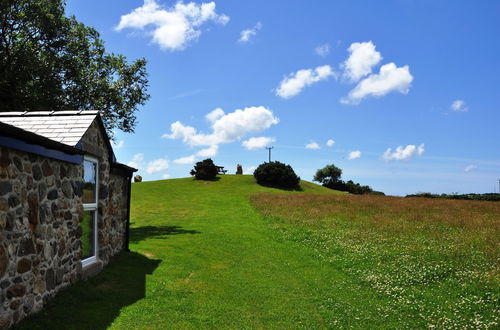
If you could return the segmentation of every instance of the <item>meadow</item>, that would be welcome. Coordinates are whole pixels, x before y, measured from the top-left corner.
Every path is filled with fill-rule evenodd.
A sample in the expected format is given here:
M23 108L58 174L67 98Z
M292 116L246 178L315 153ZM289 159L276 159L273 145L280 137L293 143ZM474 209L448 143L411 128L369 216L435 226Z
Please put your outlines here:
M499 249L500 203L347 195L303 181L301 191L284 191L257 185L251 176L224 175L217 181L196 181L189 178L137 183L133 184L130 244L132 252L119 254L102 273L87 281L83 281L64 291L39 314L21 323L21 329L112 329L287 328L497 328L500 320Z

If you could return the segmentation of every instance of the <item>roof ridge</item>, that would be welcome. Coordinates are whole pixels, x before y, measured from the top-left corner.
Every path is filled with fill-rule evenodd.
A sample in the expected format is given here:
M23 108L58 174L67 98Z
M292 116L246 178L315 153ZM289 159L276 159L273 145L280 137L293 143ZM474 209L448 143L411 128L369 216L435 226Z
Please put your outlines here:
M99 113L99 110L47 110L43 111L27 111L21 112L23 111L14 112L4 111L0 111L0 116L7 117L16 117L39 116L66 116L83 115L81 116L90 115L95 115Z

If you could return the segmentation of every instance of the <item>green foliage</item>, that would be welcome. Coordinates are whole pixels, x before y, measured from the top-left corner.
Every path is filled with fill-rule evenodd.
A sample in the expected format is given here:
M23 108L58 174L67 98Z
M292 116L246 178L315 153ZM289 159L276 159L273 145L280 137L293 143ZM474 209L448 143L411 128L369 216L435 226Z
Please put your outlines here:
M342 170L334 165L332 165L334 164L328 165L321 169L318 169L315 175L314 176L313 181L319 182L323 184L325 186L331 185L339 181L342 174Z
M323 169L318 169L312 181L320 182L322 185L331 189L348 192L354 194L364 194L385 195L384 193L379 191L375 191L367 185L363 186L350 180L346 182L340 180L342 172L342 170L334 165L333 164L325 166Z
M496 193L490 193L478 194L474 193L464 194L434 194L427 192L423 192L421 193L406 195L406 197L416 197L429 198L452 199L466 200L489 201L500 201L500 194Z
M95 109L101 110L101 114L108 133L117 128L127 132L133 132L136 122L135 112L149 97L146 91L148 84L145 59L141 59L129 64L123 55L107 53L98 32L93 28L78 22L74 16L66 17L64 12L65 3L61 0L6 0L0 2L0 97L1 111L32 111L43 110L80 109L84 110Z
M273 162L267 162L260 165L257 168L254 172L254 176L257 182L262 185L287 189L293 189L298 188L298 186L300 179L295 173L291 166L281 163L278 160Z
M242 165L241 164L237 164L237 168L236 173L238 175L242 175L243 173Z
M217 167L210 158L204 160L200 162L197 162L193 170L190 171L190 174L199 180L213 180L217 177L218 171Z

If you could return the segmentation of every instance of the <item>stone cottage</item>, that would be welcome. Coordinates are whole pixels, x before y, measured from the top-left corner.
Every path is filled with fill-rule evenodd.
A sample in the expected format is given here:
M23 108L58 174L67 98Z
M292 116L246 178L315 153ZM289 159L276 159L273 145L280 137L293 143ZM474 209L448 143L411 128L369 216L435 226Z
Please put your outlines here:
M62 289L81 279L97 274L108 262L113 255L128 248L128 241L131 176L137 170L117 162L98 111L44 111L40 112L0 112L0 329L9 327L28 315L38 311Z

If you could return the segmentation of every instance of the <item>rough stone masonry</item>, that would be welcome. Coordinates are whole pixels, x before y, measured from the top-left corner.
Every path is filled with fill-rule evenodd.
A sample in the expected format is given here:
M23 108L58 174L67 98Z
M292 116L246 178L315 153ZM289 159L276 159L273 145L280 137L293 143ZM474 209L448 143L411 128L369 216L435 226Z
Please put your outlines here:
M0 329L8 328L28 315L38 311L62 289L87 276L99 272L112 256L123 249L125 245L128 184L127 178L111 172L109 161L109 151L104 141L104 137L95 120L82 139L82 149L99 159L98 234L98 261L87 270L82 269L82 229L80 225L84 212L82 203L83 187L83 164L74 164L0 146Z

